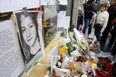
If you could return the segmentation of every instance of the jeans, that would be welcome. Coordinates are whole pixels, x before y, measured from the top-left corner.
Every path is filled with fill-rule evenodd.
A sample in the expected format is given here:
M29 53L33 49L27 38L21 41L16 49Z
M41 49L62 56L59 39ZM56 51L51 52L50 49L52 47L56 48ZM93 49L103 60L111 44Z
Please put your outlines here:
M83 31L84 35L85 34L86 30L88 27L90 23L90 19L86 19L85 17L84 22L85 20L85 25Z

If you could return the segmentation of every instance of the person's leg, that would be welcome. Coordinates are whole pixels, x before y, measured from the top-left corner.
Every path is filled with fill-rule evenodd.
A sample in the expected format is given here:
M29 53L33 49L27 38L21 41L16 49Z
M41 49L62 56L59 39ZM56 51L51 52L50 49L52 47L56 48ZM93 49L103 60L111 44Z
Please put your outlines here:
M99 29L98 32L98 41L102 40L101 39L100 35L101 33Z
M110 42L108 46L108 47L112 47L113 43L114 43L115 39L116 36L112 36L110 40Z
M105 43L107 39L109 32L112 28L112 26L111 21L109 21L107 26L103 33L102 32L101 42L104 42Z
M109 33L110 29L111 28L106 28L102 34L102 37L101 42L104 42L105 43Z
M92 25L90 23L89 25L88 34L91 34Z
M111 49L111 53L114 57L116 54L116 40L113 47L112 51Z
M95 34L98 41L100 40L100 30L96 29L95 30Z
M105 44L101 43L100 40L101 40L100 33L101 33L100 30L95 29L95 35L97 39L98 43L99 41L101 51L104 51L104 48Z
M109 45L107 46L110 47L113 45L113 44L115 40L116 36L116 26L114 26L112 33L112 34Z
M97 33L96 28L94 33L97 39Z
M77 30L79 30L80 24L77 23Z
M85 25L83 31L84 35L88 26L89 26L90 20L85 18L84 21L85 21Z

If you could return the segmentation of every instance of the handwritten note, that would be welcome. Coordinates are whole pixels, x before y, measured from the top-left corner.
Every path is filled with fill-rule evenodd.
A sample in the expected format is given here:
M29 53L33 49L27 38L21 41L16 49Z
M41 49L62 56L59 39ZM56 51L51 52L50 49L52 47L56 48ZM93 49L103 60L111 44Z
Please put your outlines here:
M66 16L65 19L64 23L65 21L65 27L63 28L68 29L70 25L70 16Z
M66 16L66 11L60 11L58 14L58 18L61 18Z
M64 29L68 29L70 24L70 16L64 16L66 17L58 18L58 22L57 25L59 27L64 27Z

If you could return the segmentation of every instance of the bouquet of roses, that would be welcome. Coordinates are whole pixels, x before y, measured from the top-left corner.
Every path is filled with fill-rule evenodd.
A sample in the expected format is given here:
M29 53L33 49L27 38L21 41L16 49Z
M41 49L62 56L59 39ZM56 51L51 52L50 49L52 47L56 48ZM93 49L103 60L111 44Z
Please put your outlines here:
M96 73L97 77L112 77L112 75L113 67L111 63L110 65L110 60L108 58L104 58L100 57L97 59L99 60L97 64L98 68L97 70L96 68Z

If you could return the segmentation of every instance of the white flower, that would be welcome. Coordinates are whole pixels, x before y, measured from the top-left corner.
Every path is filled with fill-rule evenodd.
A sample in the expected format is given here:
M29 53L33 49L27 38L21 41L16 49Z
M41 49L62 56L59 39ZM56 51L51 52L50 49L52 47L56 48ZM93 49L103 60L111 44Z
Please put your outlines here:
M88 77L86 76L88 75L84 74L80 77Z
M82 56L78 51L79 50L73 50L75 51L71 52L71 54L73 57Z

